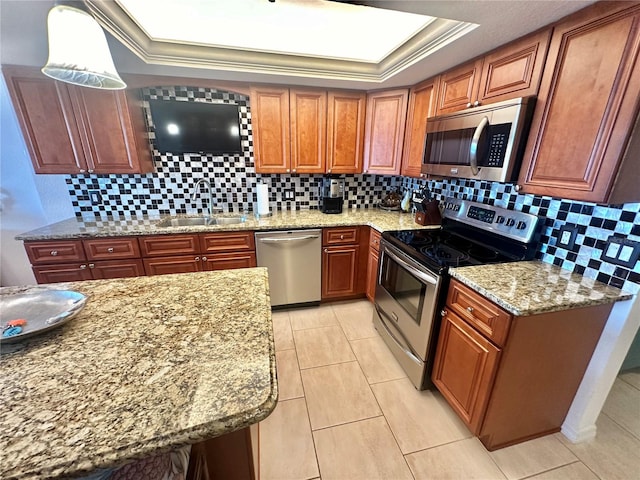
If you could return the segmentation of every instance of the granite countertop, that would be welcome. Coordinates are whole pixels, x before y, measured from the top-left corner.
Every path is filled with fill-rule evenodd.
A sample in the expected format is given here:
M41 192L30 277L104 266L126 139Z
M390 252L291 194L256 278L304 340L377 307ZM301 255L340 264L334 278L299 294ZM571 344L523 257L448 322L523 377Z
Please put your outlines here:
M451 276L478 292L514 315L523 316L589 306L612 303L633 298L632 294L571 272L554 265L534 260L528 261L453 268L449 270Z
M431 226L422 226L416 223L412 214L400 212L390 212L377 209L351 209L339 214L324 214L317 210L281 211L274 212L272 216L257 219L250 213L245 222L235 224L204 226L157 227L156 223L166 217L149 217L129 219L98 220L92 217L88 218L75 217L18 235L16 240L44 240L78 238L125 236L231 231L248 230L266 230L367 225L379 231L435 228Z
M43 288L70 289L88 295L88 302L78 316L55 330L12 344L2 345L0 403L4 411L0 417L0 478L7 480L78 476L102 467L110 467L237 430L266 418L275 407L277 399L274 346L266 268L232 270L55 284L45 287L8 287L0 289L1 296Z

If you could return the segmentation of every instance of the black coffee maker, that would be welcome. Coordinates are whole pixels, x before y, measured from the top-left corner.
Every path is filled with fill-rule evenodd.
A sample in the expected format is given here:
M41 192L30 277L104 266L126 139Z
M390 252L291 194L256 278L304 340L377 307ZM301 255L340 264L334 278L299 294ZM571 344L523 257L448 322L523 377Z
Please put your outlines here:
M323 177L320 192L320 208L323 213L332 214L337 214L342 213L344 194L344 180L335 175L327 175Z

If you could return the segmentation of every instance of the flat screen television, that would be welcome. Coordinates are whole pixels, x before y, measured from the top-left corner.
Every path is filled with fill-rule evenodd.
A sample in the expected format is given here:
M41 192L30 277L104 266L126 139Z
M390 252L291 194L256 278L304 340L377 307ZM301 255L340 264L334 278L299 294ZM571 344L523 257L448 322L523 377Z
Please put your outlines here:
M237 153L242 152L240 133L239 114L238 105L230 104L169 100L153 100L149 100L152 120L155 127L155 147L162 153L207 153L219 155Z

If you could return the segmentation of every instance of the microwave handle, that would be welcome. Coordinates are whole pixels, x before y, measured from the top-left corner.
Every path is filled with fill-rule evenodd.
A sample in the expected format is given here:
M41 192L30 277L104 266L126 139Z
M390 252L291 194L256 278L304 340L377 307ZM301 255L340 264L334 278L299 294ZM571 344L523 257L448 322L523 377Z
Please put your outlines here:
M476 128L471 142L470 149L470 164L471 170L474 175L477 175L479 171L477 164L477 153L478 143L484 129L489 122L488 117L484 116Z

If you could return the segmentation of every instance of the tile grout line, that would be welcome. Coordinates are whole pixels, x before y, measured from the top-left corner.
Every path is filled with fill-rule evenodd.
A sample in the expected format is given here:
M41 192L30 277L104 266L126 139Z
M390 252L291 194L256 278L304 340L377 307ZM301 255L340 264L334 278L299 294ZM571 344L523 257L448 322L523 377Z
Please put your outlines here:
M521 477L516 480L524 480L528 479L533 478L539 475L555 471L568 466L580 463L592 473L593 473L595 477L599 479L601 478L579 459L577 460L566 464L557 466L546 470L522 477Z
M612 422L633 438L638 441L640 441L640 437L637 436L634 432L630 431L628 427L622 424L616 420L610 415L603 411L602 410L599 414L607 416Z

